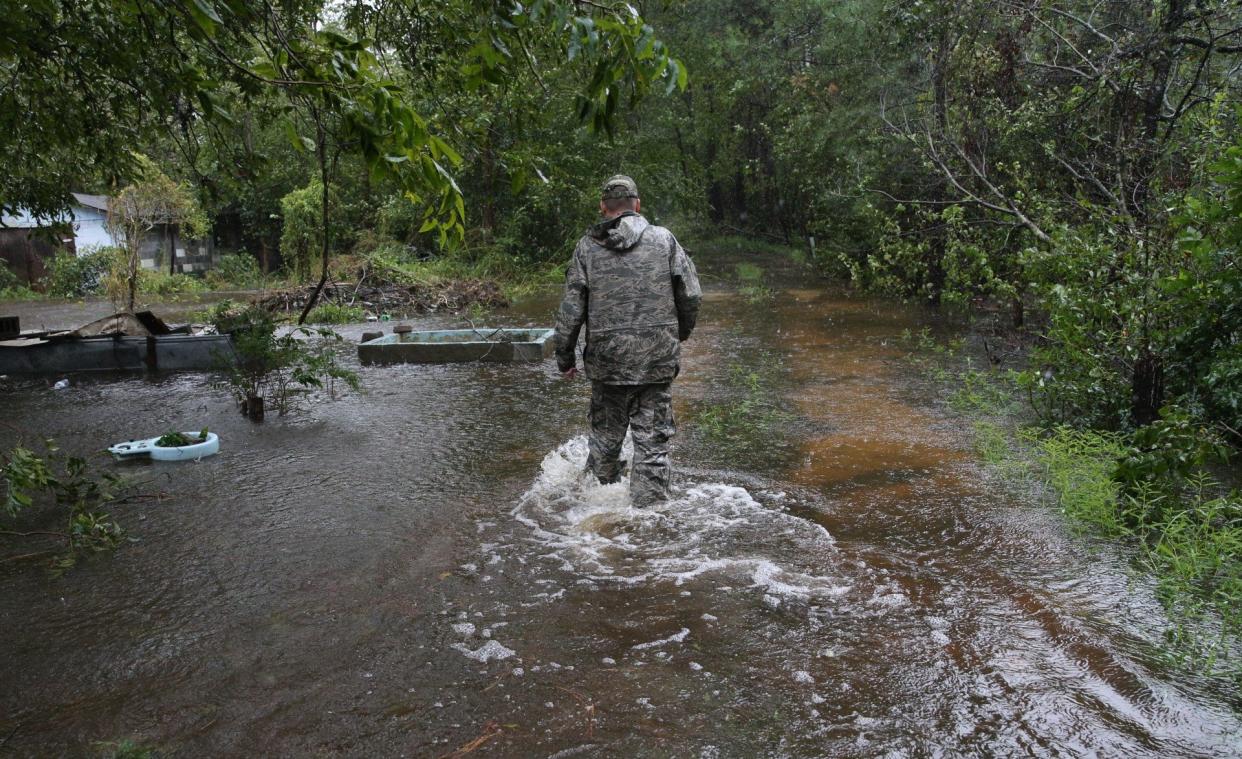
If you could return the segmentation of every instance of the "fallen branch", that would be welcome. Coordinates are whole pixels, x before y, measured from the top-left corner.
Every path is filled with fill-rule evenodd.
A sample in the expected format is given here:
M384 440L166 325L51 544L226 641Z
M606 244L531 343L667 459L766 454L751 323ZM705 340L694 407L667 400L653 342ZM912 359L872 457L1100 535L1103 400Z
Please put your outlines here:
M0 559L0 563L7 563L32 558L54 554L57 551L47 550L7 557Z
M22 532L7 530L0 530L0 535L5 535L21 537L44 536L50 536L69 541L71 537L66 533L51 531L36 531Z
M587 729L586 738L593 738L595 722L595 705L593 701L590 697L567 688L559 686L553 686L558 689L569 694L579 701L580 704L585 704L584 711L587 717Z
M482 734L450 753L442 755L440 759L458 759L475 751L496 737L504 732L499 723L493 720L486 723Z
M488 308L506 306L507 302L497 283L485 280L452 280L440 283L426 283L404 284L389 282L366 284L368 278L364 277L357 282L330 282L325 285L318 299L320 305L361 306L376 316L387 313L396 315L442 311L461 312L477 304ZM269 292L258 301L258 305L270 311L293 312L303 310L314 294L315 286L304 286Z

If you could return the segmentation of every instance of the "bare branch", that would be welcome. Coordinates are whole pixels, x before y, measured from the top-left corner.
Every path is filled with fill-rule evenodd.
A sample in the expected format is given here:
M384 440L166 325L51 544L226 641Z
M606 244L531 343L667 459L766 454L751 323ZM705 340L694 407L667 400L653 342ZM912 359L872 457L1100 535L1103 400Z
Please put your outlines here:
M1067 11L1054 7L1048 7L1049 12L1070 20L1076 23L1090 33L1102 40L1107 42L1111 45L1116 46L1116 40L1103 32L1089 22Z
M1176 43L1185 44L1208 50L1209 54L1214 51L1219 53L1228 54L1242 53L1242 45L1236 45L1216 46L1215 43L1217 39L1237 33L1240 30L1235 30L1224 35L1207 40L1202 40L1191 37L1180 36L1172 37L1170 41Z

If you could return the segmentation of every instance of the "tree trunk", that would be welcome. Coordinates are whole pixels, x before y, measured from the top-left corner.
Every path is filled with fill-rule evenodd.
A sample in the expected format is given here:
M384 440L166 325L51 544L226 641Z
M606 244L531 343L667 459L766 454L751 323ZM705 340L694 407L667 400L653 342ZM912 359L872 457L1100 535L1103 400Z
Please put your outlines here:
M329 169L326 154L326 135L321 122L317 120L317 151L321 172L321 183L322 187L321 206L322 231L321 238L321 276L317 285L304 307L298 319L298 325L304 324L309 314L315 306L326 284L329 272Z
M134 234L132 242L127 238L127 246L129 250L129 259L127 263L127 275L126 279L127 293L127 310L133 313L135 309L139 271L141 267L140 248L140 235Z
M485 242L491 242L495 237L494 232L496 224L496 163L492 135L489 129L483 151L484 184L485 188L482 207L481 229Z
M176 257L177 225L168 225L169 237L169 254L170 258L169 267L169 275L176 274Z
M1163 363L1161 358L1147 349L1135 364L1132 373L1132 393L1131 416L1135 425L1142 426L1150 424L1159 418L1159 411L1163 404L1164 391Z
M1025 322L1024 304L1021 295L1014 295L1011 301L1011 313L1012 327L1016 330L1020 329L1024 326Z

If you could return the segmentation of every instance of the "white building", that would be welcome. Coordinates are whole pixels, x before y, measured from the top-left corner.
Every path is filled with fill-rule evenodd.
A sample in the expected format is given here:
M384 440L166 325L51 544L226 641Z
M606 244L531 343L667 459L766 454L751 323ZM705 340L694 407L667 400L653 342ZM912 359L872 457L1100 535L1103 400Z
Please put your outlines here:
M62 247L80 252L89 249L119 244L107 230L106 225L108 196L72 193L73 202L68 213L56 219L36 219L22 208L14 215L4 214L0 219L0 228L29 230L54 227L67 223L70 227L58 238Z
M67 213L56 219L40 219L33 217L23 209L0 217L0 261L7 263L21 281L34 282L44 273L42 261L60 248L82 255L107 246L123 246L123 241L113 236L107 228L108 196L72 193L73 202ZM210 238L200 241L188 241L183 239L174 225L158 225L145 236L140 248L143 268L154 270L158 267L183 272L202 271L210 268L214 261L214 246Z

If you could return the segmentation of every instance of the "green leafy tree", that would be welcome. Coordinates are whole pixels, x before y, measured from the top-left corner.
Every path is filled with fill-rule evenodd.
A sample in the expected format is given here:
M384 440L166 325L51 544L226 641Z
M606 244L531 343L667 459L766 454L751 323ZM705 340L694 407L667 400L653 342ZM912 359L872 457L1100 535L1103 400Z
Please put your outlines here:
M191 190L186 184L175 182L145 158L139 158L143 171L140 180L126 187L109 199L107 225L110 232L123 242L125 253L120 262L121 271L117 273L123 284L121 293L128 311L133 311L140 283L141 247L145 236L158 226L165 225L182 230L188 238L197 239L207 235L209 227L207 219Z
M458 0L448 3L348 3L330 8L319 1L259 6L239 0L205 0L82 8L70 0L54 0L17 8L8 20L13 31L0 38L0 59L13 74L3 100L5 150L40 157L27 172L22 161L0 181L0 206L27 206L49 217L67 207L68 189L82 178L58 169L72 153L106 184L134 177L140 168L120 148L145 142L155 131L168 135L186 154L198 154L204 126L236 123L230 106L263 98L292 147L311 157L322 191L321 283L306 305L309 312L326 280L333 241L327 218L330 192L343 155L359 156L372 179L385 182L423 209L423 231L435 233L444 245L464 238L465 204L453 174L463 158L433 127L434 115L418 104L450 93L437 77L440 67L453 67L474 90L506 86L520 72L540 70L536 51L577 60L586 82L575 102L577 118L594 130L612 132L623 98L635 103L658 83L668 90L686 86L685 68L671 56L632 5L545 0L529 3ZM438 49L407 78L397 71L401 62ZM100 81L120 83L116 88L98 86ZM116 92L102 103L99 91Z

